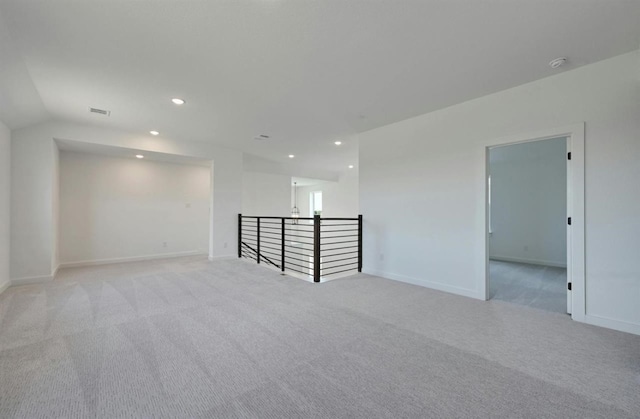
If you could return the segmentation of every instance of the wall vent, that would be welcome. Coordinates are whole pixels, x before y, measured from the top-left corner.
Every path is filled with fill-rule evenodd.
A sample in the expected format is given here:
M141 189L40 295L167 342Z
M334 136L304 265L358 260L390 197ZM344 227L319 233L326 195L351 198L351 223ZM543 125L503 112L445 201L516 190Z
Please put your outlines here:
M89 109L90 113L94 113L107 116L110 116L111 111L95 108L90 107Z

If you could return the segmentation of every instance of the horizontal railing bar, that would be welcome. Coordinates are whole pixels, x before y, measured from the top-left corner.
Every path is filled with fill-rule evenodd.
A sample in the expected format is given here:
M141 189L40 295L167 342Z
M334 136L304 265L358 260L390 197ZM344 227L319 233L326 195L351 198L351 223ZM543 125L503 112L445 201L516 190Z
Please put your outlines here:
M321 233L330 233L337 232L354 231L359 231L359 229L342 229L338 230L321 230Z
M322 231L320 232L321 236L330 239L334 237L358 237L358 233L344 234L343 234L339 236L325 236L324 233L341 233L347 231L359 231L357 230L336 230L334 231Z
M280 238L269 237L261 236L260 241L262 243L267 243L279 246L281 245L281 240L278 239Z
M285 240L285 242L294 243L299 243L304 244L313 245L313 242L311 241L309 242L303 241L299 238L294 238L286 237ZM305 238L308 240L313 240L313 238Z
M261 238L264 238L276 240L281 238L281 236L277 234L273 233L270 234L272 234L271 236L267 235L270 233L262 231L260 234Z
M356 222L360 219L356 218L348 218L330 217L321 217L320 220L323 221L356 221Z
M303 268L303 269L307 269L307 268L311 270L313 269L312 267L300 265L292 262L286 263L285 261L285 268L286 270L286 266L291 265L297 266Z
M313 237L313 235L303 236L305 235L297 235L286 233L285 232L285 236L288 237L296 237L308 239L312 239Z
M357 267L354 267L354 268L343 270L335 272L331 272L331 273L324 274L324 276L334 275L335 274L351 271L353 271L357 269Z
M348 258L354 258L358 257L357 254L359 252L355 251L351 251L353 252L348 252L332 254L330 255L322 254L321 256L323 259L338 256L343 256L351 254L356 254L356 256L351 256Z
M268 239L278 239L283 236L277 233L273 233L269 231L261 231L259 235ZM271 234L269 237L268 234Z
M278 248L276 248L268 246L261 246L261 251L262 249L262 248L266 248L267 249L280 251L280 249Z
M283 236L282 235L278 233L271 231L262 231L261 230L260 235L264 235L262 236L267 237L275 239L278 239ZM271 234L271 236L267 236L267 234Z
M273 243L268 241L262 240L261 241L261 247L269 248L271 246L266 246L262 244L265 243L273 245L280 246L280 243Z
M309 245L313 245L315 243L311 242L302 241L299 239L295 239L287 238L286 237L285 242L293 243L297 243ZM307 239L311 239L313 238L309 238Z
M297 249L312 251L313 247L313 244L309 243L304 243L296 241L285 240L285 246L292 248ZM311 248L307 247L304 247L307 246L311 246ZM300 246L301 245L306 245L304 246Z
M342 244L349 243L358 242L360 241L356 239L356 240L341 241L337 242L332 242L328 243L326 242L322 242L322 245L327 245ZM326 250L330 250L332 249L328 249Z
M300 249L300 247L299 246L295 246L287 244L284 245L287 247L296 249ZM313 245L314 244L310 243L294 242L296 243L308 245L313 246ZM303 248L303 250L307 250L312 251L312 249L309 249ZM290 243L292 243L291 240Z
M358 247L357 245L352 245L350 246L334 248L328 249L330 248L322 249L326 251L339 250L351 248Z
M349 250L342 252L334 253L328 254L330 253L325 253L327 252L334 249L324 249L320 254L324 257L338 256L347 255L354 253L358 253L358 249L353 250Z
M353 262L340 265L337 265L329 267L324 267L322 268L323 272L325 270L337 268L351 265L359 263L357 261L355 262Z
M312 264L313 263L312 260L306 260L293 257L289 255L285 254L285 261L291 259L299 261L304 263L308 263ZM286 266L286 263L285 264Z
M357 237L359 236L356 234L349 234L347 235L328 236L321 235L321 239L344 238Z
M324 257L321 258L323 264L328 263L332 263L357 258L357 256L352 256L350 257L340 259L328 260L327 259L326 261Z
M280 223L275 223L273 224L278 226L276 226L264 225L267 224L271 224L269 223L261 223L261 227L260 225L261 231L262 229L269 230L280 230L281 226Z
M337 223L335 224L321 224L321 228L339 226L358 226L358 224L346 223Z
M285 250L285 254L296 254L302 256L309 257L313 258L313 255L306 254L290 251Z

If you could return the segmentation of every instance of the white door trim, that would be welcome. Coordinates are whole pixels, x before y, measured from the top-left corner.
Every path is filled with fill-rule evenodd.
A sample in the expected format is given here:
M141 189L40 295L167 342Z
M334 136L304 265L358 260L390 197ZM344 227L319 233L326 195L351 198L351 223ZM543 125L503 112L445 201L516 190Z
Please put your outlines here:
M572 284L571 301L572 311L571 315L572 319L584 322L586 309L585 276L585 153L585 129L584 122L572 125L528 133L523 133L489 140L483 145L484 171L481 188L484 195L484 228L479 242L484 243L484 268L478 289L483 290L485 300L489 299L489 232L488 189L487 184L489 173L489 149L493 147L563 137L568 137L567 151L571 153L571 158L567 166L567 211L572 220L572 225L567 230L567 274Z

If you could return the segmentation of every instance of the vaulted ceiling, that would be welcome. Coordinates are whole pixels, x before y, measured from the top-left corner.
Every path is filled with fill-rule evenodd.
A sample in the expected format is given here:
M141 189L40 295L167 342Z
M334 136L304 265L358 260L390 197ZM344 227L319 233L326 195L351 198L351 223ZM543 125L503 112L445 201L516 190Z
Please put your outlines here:
M149 130L158 130L162 136L178 140L209 142L238 149L276 161L286 161L292 153L299 164L342 171L357 158L357 133L535 80L640 48L640 1L634 0L338 0L112 1L0 0L0 118L13 129L52 118L111 127L147 135ZM566 55L569 63L557 71L548 67L549 60ZM88 113L89 106L112 111L109 117ZM176 96L188 102L179 108L169 101ZM253 140L259 134L270 135L269 141ZM339 148L332 143L340 138L344 143Z

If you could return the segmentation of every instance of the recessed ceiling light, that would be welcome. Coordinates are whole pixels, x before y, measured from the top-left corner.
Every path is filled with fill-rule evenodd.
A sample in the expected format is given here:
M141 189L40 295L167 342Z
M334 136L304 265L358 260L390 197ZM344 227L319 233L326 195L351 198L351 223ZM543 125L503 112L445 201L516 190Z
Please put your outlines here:
M178 98L174 98L171 100L174 104L178 105L182 105L185 104L185 100Z
M293 157L294 159L295 155L291 154L287 156L292 159Z
M152 130L148 132L150 133L150 134L155 136L159 135L159 132L154 130Z
M348 167L349 169L353 169L355 167L353 165L349 165Z
M144 157L143 155L139 154L138 155L137 153L136 158L141 159L145 158Z
M335 141L334 144L339 146L340 145L343 143L340 141Z
M559 57L549 62L549 66L554 69L558 68L562 66L567 62L567 58L565 57Z

